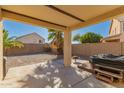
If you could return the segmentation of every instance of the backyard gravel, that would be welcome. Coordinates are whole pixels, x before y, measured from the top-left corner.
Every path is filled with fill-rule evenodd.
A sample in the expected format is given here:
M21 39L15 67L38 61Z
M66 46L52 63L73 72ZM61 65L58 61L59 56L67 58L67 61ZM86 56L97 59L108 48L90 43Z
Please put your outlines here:
M49 53L43 53L41 54L34 54L28 55L14 56L9 56L7 57L6 66L7 69L14 67L21 66L29 65L39 63L50 60L54 60L61 59L64 57L61 55L57 55Z

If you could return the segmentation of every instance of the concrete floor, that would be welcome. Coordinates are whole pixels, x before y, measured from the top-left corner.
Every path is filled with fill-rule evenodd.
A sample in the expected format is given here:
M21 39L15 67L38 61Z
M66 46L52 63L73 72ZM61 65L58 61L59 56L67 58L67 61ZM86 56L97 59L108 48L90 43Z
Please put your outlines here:
M66 69L63 65L63 60L53 60L49 61L45 61L43 62L30 65L23 66L10 68L8 72L4 81L0 81L0 87L9 88L42 88L46 87L57 88L62 88L62 87L66 88L70 87L79 88L102 88L115 87L108 84L98 80L94 78L94 77L91 73L81 70L78 69L76 64L72 64L72 66L70 67L66 67Z

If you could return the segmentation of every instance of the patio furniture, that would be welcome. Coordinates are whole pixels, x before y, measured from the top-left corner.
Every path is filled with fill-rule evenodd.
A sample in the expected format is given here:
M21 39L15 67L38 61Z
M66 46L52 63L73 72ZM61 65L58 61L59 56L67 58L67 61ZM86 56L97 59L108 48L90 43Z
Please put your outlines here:
M111 83L118 81L121 82L124 80L124 56L120 55L122 56L117 56L110 54L102 54L98 55L95 55L90 57L90 62L92 65L93 70L96 77L97 78L105 81Z

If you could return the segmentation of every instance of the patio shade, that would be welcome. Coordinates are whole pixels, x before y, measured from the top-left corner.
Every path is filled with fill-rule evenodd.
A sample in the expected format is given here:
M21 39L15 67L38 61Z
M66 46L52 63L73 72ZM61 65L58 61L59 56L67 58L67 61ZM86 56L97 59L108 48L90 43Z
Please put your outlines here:
M23 22L34 25L44 27L56 29L62 31L64 31L64 66L70 66L72 61L71 59L72 55L71 42L71 31L72 31L76 29L84 27L95 24L99 22L106 21L104 20L112 19L117 16L122 15L124 12L124 6L122 5L1 5L0 8L0 52L0 80L3 80L5 76L5 72L3 64L4 64L3 59L3 36L2 27L3 29L2 19L11 19L17 21Z
M121 14L124 13L124 6L118 5L27 5L3 5L2 7L1 5L2 13L2 14L4 18L8 18L14 20L22 21L27 23L31 23L34 25L42 26L44 27L58 29L62 31L66 30L68 27L70 30L70 31L83 27L101 22L111 18L116 17L116 16Z

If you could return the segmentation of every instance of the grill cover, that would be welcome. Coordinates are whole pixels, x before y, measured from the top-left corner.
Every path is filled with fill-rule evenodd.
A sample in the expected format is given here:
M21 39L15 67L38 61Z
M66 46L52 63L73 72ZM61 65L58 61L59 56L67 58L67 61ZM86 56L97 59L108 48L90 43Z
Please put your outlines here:
M100 55L95 55L90 57L90 61L93 65L94 64L107 65L108 66L121 69L124 69L124 55L116 56L117 55L107 54L98 54Z

